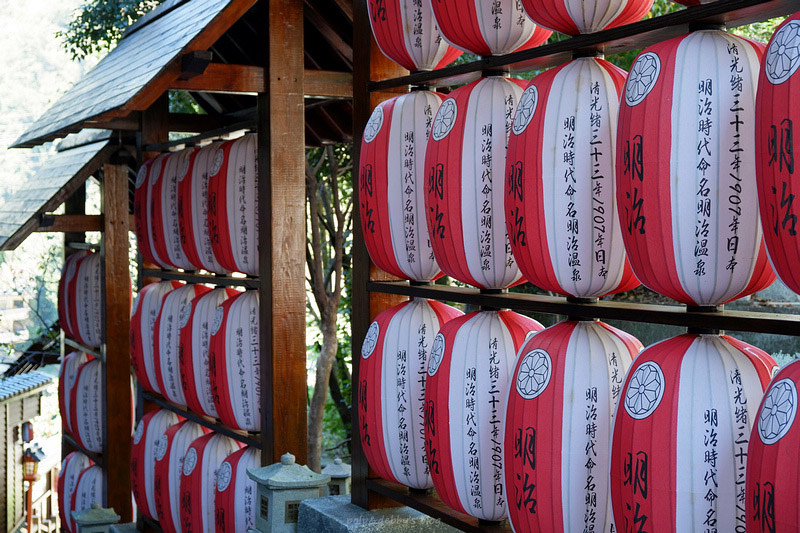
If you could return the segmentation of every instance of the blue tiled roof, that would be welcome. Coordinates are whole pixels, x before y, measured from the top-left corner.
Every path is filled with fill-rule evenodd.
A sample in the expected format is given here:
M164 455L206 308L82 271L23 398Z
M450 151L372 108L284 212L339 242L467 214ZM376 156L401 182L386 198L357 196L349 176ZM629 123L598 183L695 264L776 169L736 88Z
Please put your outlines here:
M27 373L0 379L0 401L6 400L12 397L46 384L53 380L53 377L42 372L33 371Z

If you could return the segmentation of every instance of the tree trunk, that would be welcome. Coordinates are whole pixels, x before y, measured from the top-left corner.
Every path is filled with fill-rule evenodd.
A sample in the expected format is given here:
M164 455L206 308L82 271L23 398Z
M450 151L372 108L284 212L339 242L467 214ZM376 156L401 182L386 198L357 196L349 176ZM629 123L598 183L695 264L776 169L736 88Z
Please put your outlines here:
M321 469L322 439L324 406L326 402L331 371L337 352L338 344L335 321L322 321L322 334L323 338L322 347L317 362L315 384L309 411L308 424L308 467L312 470L319 473ZM332 312L336 313L335 307Z
M336 369L332 369L330 376L329 387L332 401L333 401L341 418L347 434L351 435L351 410L342 391ZM349 454L352 450L349 441L347 444ZM337 360L337 367L339 366Z

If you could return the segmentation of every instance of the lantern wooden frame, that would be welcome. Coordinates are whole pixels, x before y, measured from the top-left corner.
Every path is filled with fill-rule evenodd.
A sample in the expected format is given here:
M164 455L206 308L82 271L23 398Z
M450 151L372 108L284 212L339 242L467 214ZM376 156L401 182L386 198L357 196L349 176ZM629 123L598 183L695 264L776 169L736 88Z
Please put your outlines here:
M789 14L800 9L799 0L721 0L623 26L569 38L559 42L502 56L484 57L473 62L425 72L409 73L381 56L371 37L365 0L355 0L354 65L354 138L359 139L374 106L385 99L405 92L411 87L444 87L468 83L487 73L528 71L555 66L571 60L573 55L612 54L640 48L704 27L723 24L734 27ZM354 239L353 302L353 381L358 382L358 350L371 321L380 311L411 296L475 305L485 308L508 308L513 310L577 317L634 321L687 327L691 332L711 332L717 330L732 330L798 336L800 332L800 315L732 311L720 309L586 300L472 289L452 286L420 284L394 280L371 264L360 233L360 224L356 222ZM371 472L358 438L353 440L352 503L368 509L400 504L409 506L464 531L510 531L510 524L486 524L450 509L433 493L421 493L378 478ZM358 397L353 395L353 420L357 419Z

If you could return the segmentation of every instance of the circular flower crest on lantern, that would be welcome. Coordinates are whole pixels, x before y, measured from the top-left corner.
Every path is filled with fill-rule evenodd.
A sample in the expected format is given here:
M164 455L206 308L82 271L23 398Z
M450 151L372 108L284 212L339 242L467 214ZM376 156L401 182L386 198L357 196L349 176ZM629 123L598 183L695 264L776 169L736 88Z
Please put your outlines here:
M773 384L765 398L758 421L758 431L761 441L766 445L774 444L786 435L793 423L797 410L798 405L797 391L793 381L788 377Z
M800 65L800 21L792 20L777 31L771 41L764 61L764 65L767 78L772 84L777 85L786 81L793 75Z
M442 361L445 349L445 341L444 336L440 333L438 333L434 341L430 356L428 370L428 375L431 376L435 375Z
M434 140L439 141L446 137L453 128L456 122L457 114L457 105L454 99L449 99L444 101L440 109L437 114L432 127L431 134Z
M217 473L217 477L216 481L217 485L217 490L221 492L225 491L229 485L232 475L232 466L228 461L224 461Z
M384 119L384 112L382 106L377 106L370 117L364 131L364 139L367 143L373 141L380 131L382 127Z
M643 101L655 85L660 73L661 67L661 63L658 55L652 52L647 52L640 55L634 63L628 76L625 91L625 98L628 105L634 106Z
M366 359L374 352L377 342L379 337L380 329L377 322L372 322L365 337L364 341L362 345L362 357Z
M525 131L532 119L536 110L538 102L538 88L534 85L530 85L523 93L520 99L512 126L513 132L518 135Z
M552 370L552 361L550 355L544 350L540 349L536 349L526 354L520 365L519 371L517 375L516 386L518 393L525 399L533 399L540 395L547 387L550 381Z
M632 376L625 396L624 405L625 409L632 418L639 420L647 418L658 406L664 394L664 376L659 364L649 361L639 366Z

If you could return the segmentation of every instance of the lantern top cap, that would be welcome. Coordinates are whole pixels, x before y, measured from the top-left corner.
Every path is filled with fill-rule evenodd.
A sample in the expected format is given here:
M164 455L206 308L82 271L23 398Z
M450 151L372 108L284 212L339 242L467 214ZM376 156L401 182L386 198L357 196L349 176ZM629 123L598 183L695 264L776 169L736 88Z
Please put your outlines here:
M322 469L322 474L328 475L333 479L338 479L347 478L351 476L351 466L342 462L341 458L336 458L333 462L327 465L326 467Z
M331 479L329 475L318 474L310 470L307 466L296 464L294 455L287 453L281 457L281 462L264 467L248 469L248 476L257 483L271 489L295 489L319 487L327 484Z
M90 508L78 511L72 511L72 518L81 525L96 525L117 523L122 518L116 514L113 508L101 508L98 502L93 502Z

